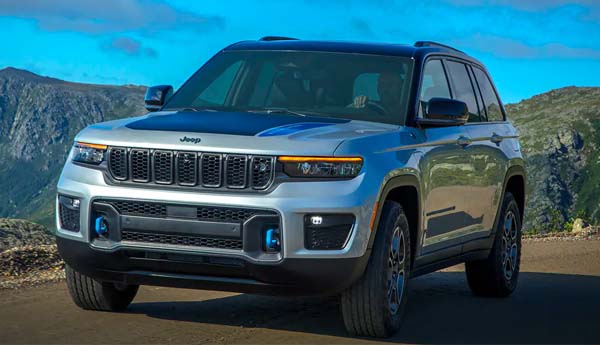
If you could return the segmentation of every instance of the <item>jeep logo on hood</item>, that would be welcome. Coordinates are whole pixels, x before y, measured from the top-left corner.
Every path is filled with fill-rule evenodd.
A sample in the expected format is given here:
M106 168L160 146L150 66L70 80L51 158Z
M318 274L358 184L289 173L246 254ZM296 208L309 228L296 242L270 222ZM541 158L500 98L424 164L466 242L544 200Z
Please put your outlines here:
M188 142L192 143L197 144L201 142L201 138L192 138L185 136L182 138L180 138L180 141L183 142Z

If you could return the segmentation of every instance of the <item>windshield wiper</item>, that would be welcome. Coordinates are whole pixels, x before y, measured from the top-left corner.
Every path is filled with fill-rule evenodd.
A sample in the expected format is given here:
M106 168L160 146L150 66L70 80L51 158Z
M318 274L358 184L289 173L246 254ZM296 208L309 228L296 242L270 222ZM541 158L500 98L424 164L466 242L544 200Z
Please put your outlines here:
M275 114L289 114L303 117L307 117L307 115L302 113L290 110L286 108L265 108L263 109L259 109L247 110L250 112L260 113Z

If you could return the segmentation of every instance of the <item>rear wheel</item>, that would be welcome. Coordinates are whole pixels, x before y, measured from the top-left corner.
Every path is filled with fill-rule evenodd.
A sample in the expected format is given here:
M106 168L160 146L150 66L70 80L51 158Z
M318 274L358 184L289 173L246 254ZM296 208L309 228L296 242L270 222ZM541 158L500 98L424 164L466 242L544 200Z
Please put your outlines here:
M490 297L505 297L511 294L517 286L520 266L521 246L521 221L519 209L514 197L511 193L507 192L504 198L499 221L496 231L494 244L488 258L482 260L467 262L465 266L468 283L470 288L475 295Z
M89 310L108 311L121 311L126 309L132 301L137 293L138 289L138 285L121 285L109 282L101 282L93 279L78 272L67 265L65 267L67 284L70 295L75 304L81 308Z
M342 312L346 328L350 334L362 336L387 337L393 334L400 328L407 301L407 286L411 268L410 239L408 221L400 204L387 200L384 205L371 256L365 272L362 278L342 294L341 303Z

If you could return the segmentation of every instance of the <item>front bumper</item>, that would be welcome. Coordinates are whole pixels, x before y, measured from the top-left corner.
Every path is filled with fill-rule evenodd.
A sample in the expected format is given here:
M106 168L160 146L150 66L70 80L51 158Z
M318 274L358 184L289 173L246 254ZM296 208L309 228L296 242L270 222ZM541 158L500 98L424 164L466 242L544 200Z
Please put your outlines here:
M259 263L218 255L202 255L162 249L125 249L101 250L93 248L83 242L57 237L58 249L65 262L79 272L96 279L134 285L151 285L275 295L325 295L338 293L350 286L362 275L368 260L368 254L357 258L335 259L303 259L291 258L275 263Z
M89 244L92 230L90 225L91 207L95 200L110 199L133 200L188 205L249 208L273 211L279 215L282 234L282 249L280 258L273 258L274 261L293 258L355 258L363 256L366 252L371 232L369 225L379 185L370 183L365 178L365 172L352 180L319 182L297 182L283 183L270 193L264 194L225 192L217 193L148 189L136 187L113 186L106 184L102 171L82 167L67 161L57 185L58 194L79 198L81 212L79 232L72 232L61 228L58 212L56 221L57 227L56 236ZM304 245L304 215L317 213L338 214L351 214L355 216L355 221L346 245L340 250L307 250ZM193 248L194 253L240 256L252 261L257 259L247 253L213 248ZM131 244L119 243L111 243L109 247L103 246L97 249L107 249L132 248Z
M379 185L371 185L366 181L364 172L353 180L318 182L295 182L283 183L268 194L224 192L208 192L148 189L137 187L113 186L106 184L101 171L83 167L67 162L57 186L58 194L80 199L80 223L78 232L63 230L57 211L57 243L66 262L77 270L99 279L141 284L169 285L253 292L277 290L281 287L286 291L297 289L313 294L312 290L333 291L347 286L361 275L368 255L367 249L371 233L369 223ZM250 208L270 211L278 215L281 234L281 251L276 255L259 255L255 252L218 248L179 246L157 243L134 243L126 241L93 241L91 220L93 203L103 199L145 201L181 205ZM344 248L331 250L310 250L305 248L304 223L306 214L352 214L355 219ZM216 258L223 258L237 263L235 267L224 266Z

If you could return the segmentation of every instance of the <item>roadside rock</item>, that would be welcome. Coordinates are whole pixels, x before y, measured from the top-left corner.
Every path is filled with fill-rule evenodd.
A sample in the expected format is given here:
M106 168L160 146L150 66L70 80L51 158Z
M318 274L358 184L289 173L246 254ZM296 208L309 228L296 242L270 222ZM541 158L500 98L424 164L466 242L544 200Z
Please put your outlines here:
M56 268L62 268L63 264L62 260L57 250L56 245L43 245L41 246L28 246L12 248L0 253L0 272L4 277L8 276L13 277L18 276L35 271L41 271Z
M577 218L573 223L572 229L571 232L575 234L579 234L583 232L586 225L584 220L580 218Z
M23 220L0 218L0 289L15 288L27 285L36 285L52 281L57 281L64 278L64 264L58 252L52 235L43 226Z
M23 220L0 218L0 252L1 252L14 247L47 245L55 243L53 237L45 227L34 223Z

